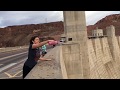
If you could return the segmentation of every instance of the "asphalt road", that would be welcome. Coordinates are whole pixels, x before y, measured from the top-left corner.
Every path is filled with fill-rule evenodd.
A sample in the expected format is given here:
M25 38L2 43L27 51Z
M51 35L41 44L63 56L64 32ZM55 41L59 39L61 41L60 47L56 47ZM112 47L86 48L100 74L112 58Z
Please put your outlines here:
M18 77L16 78L21 78L22 74L22 70L23 64L27 58L28 53L28 49L20 49L22 50L17 50L13 51L5 52L0 53L0 79L5 79L14 78Z
M24 48L24 49L15 50L6 52L0 52L0 58L6 57L12 55L17 54L15 53L20 53L24 52L28 50L28 48Z

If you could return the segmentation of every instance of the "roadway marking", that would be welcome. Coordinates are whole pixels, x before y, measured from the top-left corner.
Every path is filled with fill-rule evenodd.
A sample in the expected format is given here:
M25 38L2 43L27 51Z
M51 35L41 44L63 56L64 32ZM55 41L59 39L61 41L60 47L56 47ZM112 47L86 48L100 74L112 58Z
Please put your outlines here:
M14 71L22 67L23 67L25 60L27 60L27 58L24 59L18 62L15 62L18 64L9 71L13 71L14 69Z
M19 71L13 75L10 74L6 72L4 72L9 78L18 77L17 75L23 71L24 70L21 70ZM21 75L19 77L23 75L21 73Z
M19 71L15 74L12 76L14 77L23 71L24 70L21 70Z
M10 73L4 72L9 78L12 78L12 75L8 74Z
M20 55L28 52L29 51L21 53L20 53L9 56L1 58L0 59L1 60L9 58Z
M6 69L18 63L12 63L8 65L7 65L2 68L0 68L0 72L1 72Z

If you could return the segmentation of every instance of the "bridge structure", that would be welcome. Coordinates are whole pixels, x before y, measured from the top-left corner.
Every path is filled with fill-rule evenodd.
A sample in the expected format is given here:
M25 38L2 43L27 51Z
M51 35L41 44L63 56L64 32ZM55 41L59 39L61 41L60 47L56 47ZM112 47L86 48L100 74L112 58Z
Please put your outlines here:
M88 38L87 33L86 20L85 15L85 11L63 11L64 21L64 30L65 42L59 46L57 46L50 51L45 57L49 58L53 58L53 60L49 61L39 61L38 63L25 78L26 79L120 79L120 38L119 36L115 36L115 28L113 25L106 27L106 33L107 33L106 37L98 38Z

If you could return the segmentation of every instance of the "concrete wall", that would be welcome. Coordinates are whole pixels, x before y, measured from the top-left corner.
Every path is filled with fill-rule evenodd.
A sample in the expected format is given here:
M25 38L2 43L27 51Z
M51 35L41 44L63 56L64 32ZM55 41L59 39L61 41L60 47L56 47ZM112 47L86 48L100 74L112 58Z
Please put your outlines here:
M99 38L95 39L92 39L88 40L89 44L89 54L90 70L90 78L101 79L109 79L116 78L120 78L120 75L118 74L118 70L115 66L118 64L115 62L114 61L112 55L110 51L110 50L107 38Z
M57 46L55 47L50 51L46 54L44 58L53 58L53 60L49 61L39 61L38 63L30 72L25 78L26 79L63 79L68 77L65 76L65 71L60 71L63 70L63 65L65 65L60 63L62 63L60 59L61 59L60 54L60 48L61 47ZM63 75L64 73L64 76L61 75ZM62 65L62 69L61 67Z
M118 63L120 59L116 59L116 61L114 61L114 59L111 53L114 51L111 52L110 50L110 46L108 40L108 38L98 38L96 39L89 39L88 42L88 52L90 71L90 78L93 79L118 79L120 78L120 74L118 73L120 73L119 68L120 68L120 64L118 64ZM69 79L73 78L82 79L83 79L83 69L82 69L84 65L83 63L82 65L81 54L77 54L80 53L78 49L79 48L81 47L77 44L73 44L73 46L77 49L72 49L71 45L68 46L64 45L62 47L64 51L63 58L65 59L63 59L65 63L66 71ZM119 50L118 44L116 43L114 43L115 42L119 42L117 41L116 41L117 39L116 40L115 39L113 43L113 44L117 44L114 46ZM116 57L120 57L118 56L117 55L118 51L116 49L116 52L114 52L116 55ZM77 73L76 75L75 71L76 69ZM69 53L70 52L72 53ZM80 61L77 61L78 60Z
M120 37L116 37L114 32L115 28L112 26L110 26L106 28L107 30L107 35L108 37L92 39L88 39L88 54L89 60L90 74L90 78L88 79L119 79L120 77L120 63L119 65L120 59ZM85 63L82 63L81 54L82 47L78 44L72 44L72 46L68 44L69 45L63 45L62 48L63 52L63 56L65 63L66 71L69 79L70 78L84 78L83 75L83 67ZM79 74L76 75L75 71L77 71Z
M88 65L89 68L90 66L90 70L89 79L120 79L120 63L119 65L120 59L120 36L115 36L114 34L114 30L115 30L113 26L107 27L107 29L108 31L107 35L109 37L91 39L87 39L88 47L88 54L89 64L83 63L83 61L85 57L82 56L82 52L83 48L79 43L75 43L69 44L71 43L60 45L62 46L58 46L51 50L46 56L47 57L52 56L53 54L54 60L52 61L46 61L42 62L40 61L27 76L26 79L85 79L83 71L84 66ZM86 71L88 71L87 69Z
M80 49L80 45L78 44L66 44L62 45L62 52L63 60L65 64L66 69L68 78L72 79L77 78L82 79L83 77L83 71L82 60L82 56L79 49Z

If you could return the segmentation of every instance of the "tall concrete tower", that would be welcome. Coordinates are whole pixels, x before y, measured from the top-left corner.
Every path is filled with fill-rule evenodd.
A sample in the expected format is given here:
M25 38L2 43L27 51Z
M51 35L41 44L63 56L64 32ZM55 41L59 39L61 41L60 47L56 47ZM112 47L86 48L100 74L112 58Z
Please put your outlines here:
M67 36L66 41L72 42L76 42L77 41L78 42L83 41L83 40L80 39L84 39L84 40L84 42L87 38L87 31L86 27L85 12L83 11L65 11L63 12L64 18L64 32L66 36Z
M85 11L63 11L64 19L64 33L66 37L66 43L62 45L63 59L64 60L67 71L68 78L89 78L89 66L88 49L88 44L87 40L88 40L87 36L87 32L85 16Z

